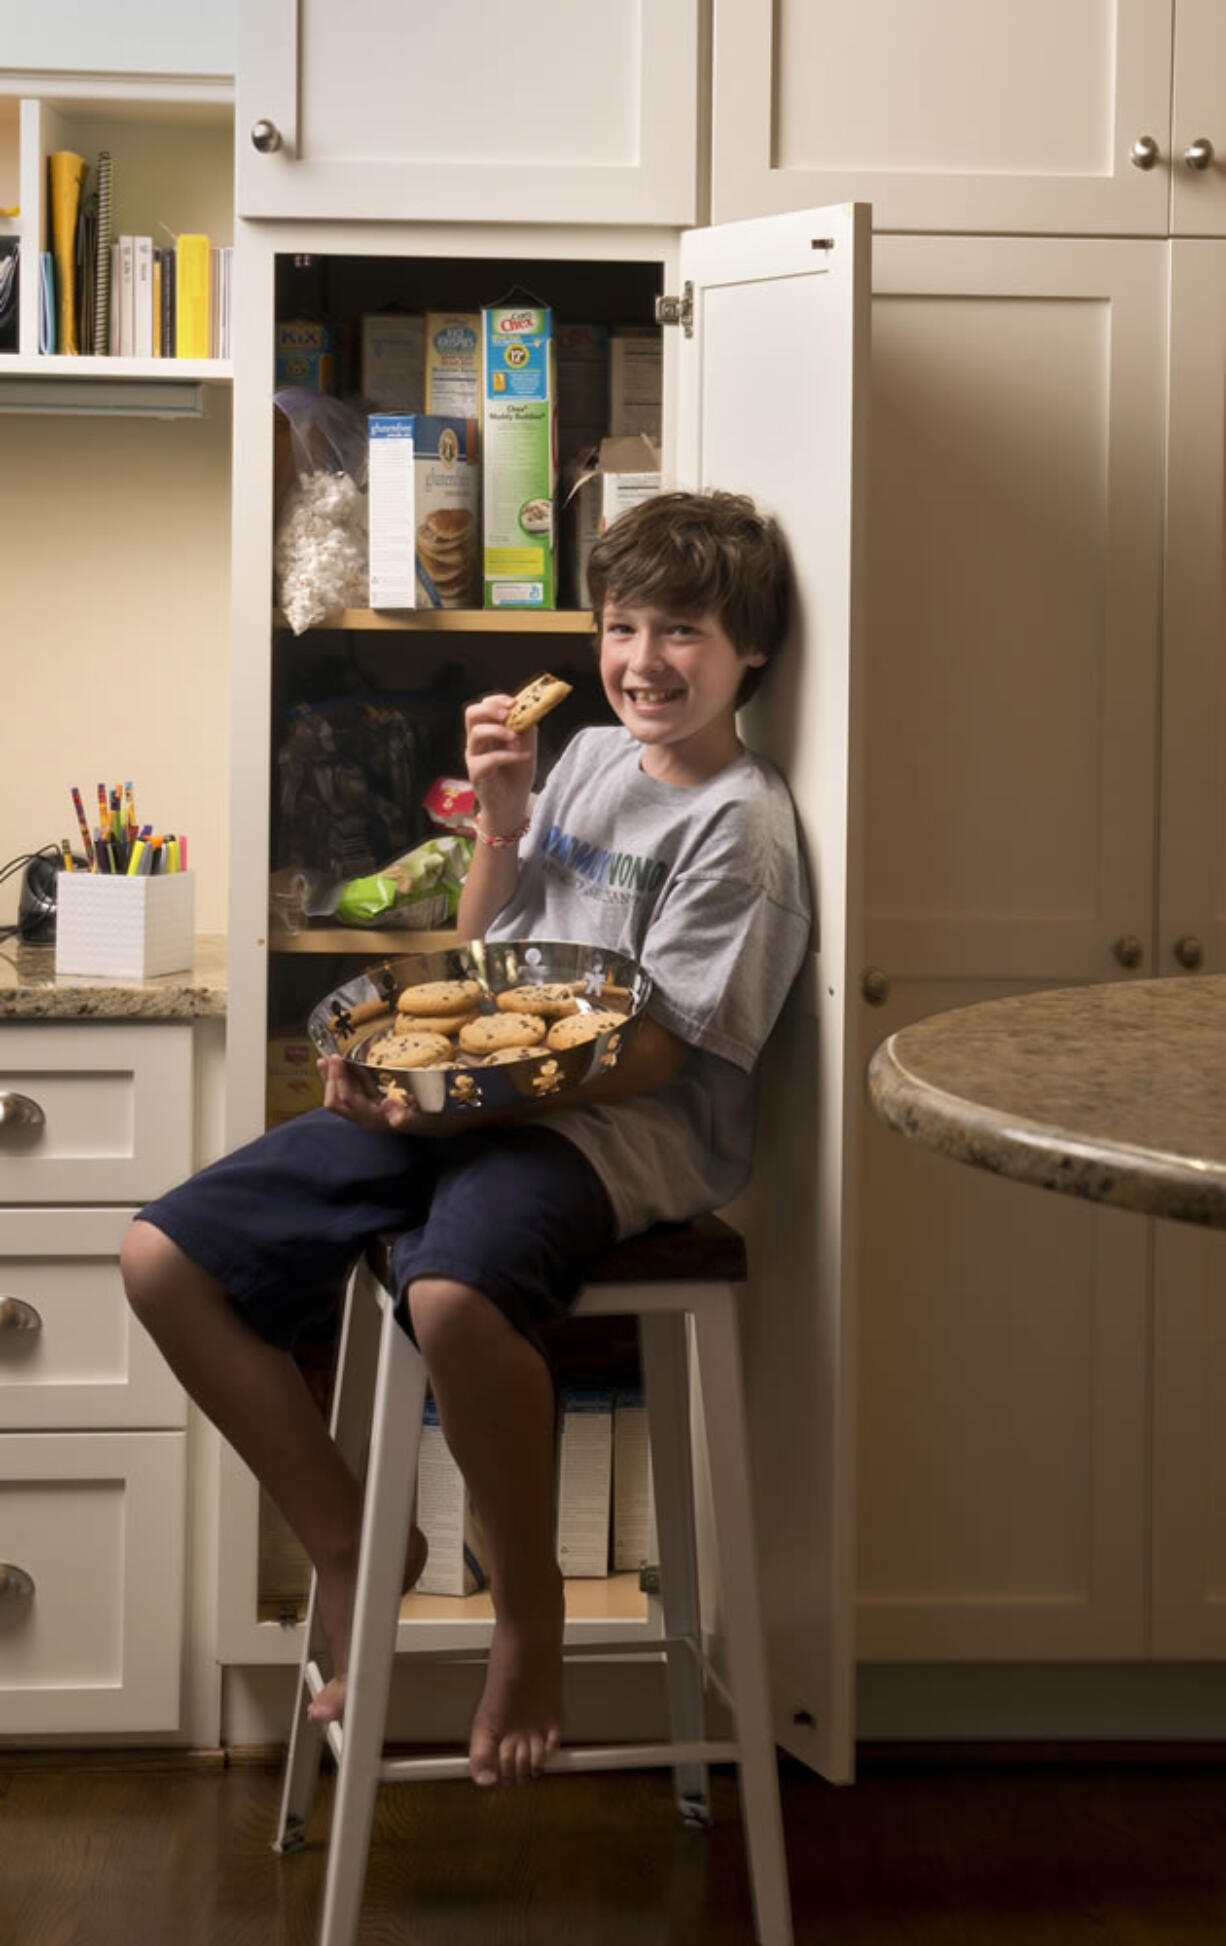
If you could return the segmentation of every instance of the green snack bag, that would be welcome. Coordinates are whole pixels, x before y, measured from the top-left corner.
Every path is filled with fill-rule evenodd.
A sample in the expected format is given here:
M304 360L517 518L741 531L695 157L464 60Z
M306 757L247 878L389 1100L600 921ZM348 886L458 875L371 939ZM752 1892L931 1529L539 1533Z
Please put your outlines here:
M472 857L473 841L454 834L439 834L371 875L344 882L339 888L334 916L343 924L366 927L377 925L393 928L424 929L443 927L454 919L462 886Z

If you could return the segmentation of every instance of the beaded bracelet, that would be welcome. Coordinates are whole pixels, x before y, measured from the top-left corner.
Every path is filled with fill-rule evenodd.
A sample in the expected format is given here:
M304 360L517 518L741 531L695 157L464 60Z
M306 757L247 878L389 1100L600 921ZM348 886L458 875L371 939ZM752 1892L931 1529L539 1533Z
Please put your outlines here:
M492 835L486 832L477 824L473 825L474 834L478 842L492 849L501 849L515 846L526 833L530 823L530 818L525 818L522 824L509 834L503 835Z

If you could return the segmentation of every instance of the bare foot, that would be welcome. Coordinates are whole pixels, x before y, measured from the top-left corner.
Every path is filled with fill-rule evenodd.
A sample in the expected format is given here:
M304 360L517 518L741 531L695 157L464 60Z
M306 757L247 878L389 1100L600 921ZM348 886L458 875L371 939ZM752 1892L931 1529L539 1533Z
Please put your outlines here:
M350 1638L355 1595L356 1559L350 1570L317 1575L316 1595L323 1632L329 1648L334 1674L307 1706L307 1716L311 1721L324 1724L340 1720L345 1707ZM403 1588L405 1593L415 1585L426 1565L429 1543L415 1524L410 1530L406 1552Z
M564 1608L561 1577L531 1605L500 1613L495 1622L483 1692L471 1726L468 1772L478 1786L525 1782L540 1775L546 1760L559 1748L562 1716L562 1670L561 1651Z

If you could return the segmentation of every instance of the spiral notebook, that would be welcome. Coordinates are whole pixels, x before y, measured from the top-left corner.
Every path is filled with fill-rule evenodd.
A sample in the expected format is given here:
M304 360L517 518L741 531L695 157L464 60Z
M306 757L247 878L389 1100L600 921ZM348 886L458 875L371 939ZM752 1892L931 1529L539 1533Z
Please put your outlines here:
M112 224L113 167L111 153L100 150L97 160L97 198L93 305L91 349L95 354L104 355L109 351L109 331Z

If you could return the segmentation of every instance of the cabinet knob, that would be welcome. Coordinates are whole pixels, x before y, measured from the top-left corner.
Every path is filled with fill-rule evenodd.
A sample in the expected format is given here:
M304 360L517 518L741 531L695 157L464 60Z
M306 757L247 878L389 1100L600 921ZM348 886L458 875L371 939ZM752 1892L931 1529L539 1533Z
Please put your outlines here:
M1175 959L1185 968L1194 969L1201 965L1203 957L1202 941L1195 935L1188 934L1178 937L1173 948Z
M1213 144L1207 137L1193 140L1184 151L1183 160L1188 168L1198 171L1205 171L1214 163L1215 153Z
M35 1584L33 1578L23 1569L11 1563L0 1561L0 1602L9 1601L29 1600L35 1594Z
M251 141L257 151L264 154L273 153L282 147L282 137L280 131L272 121L262 118L255 123L251 130Z
M864 970L861 980L861 990L863 998L871 1005L876 1006L884 1005L888 999L890 990L888 976L881 968L869 967Z
M13 1091L0 1091L0 1132L15 1130L33 1131L41 1128L46 1120L41 1106L31 1098Z
M1153 168L1159 160L1159 145L1152 136L1145 135L1138 138L1133 142L1129 157L1132 166L1147 171Z
M0 1299L0 1333L36 1332L42 1329L42 1318L33 1306L13 1296L5 1296Z
M1139 937L1133 934L1125 934L1116 938L1111 947L1113 956L1122 967L1133 968L1140 964L1144 953L1143 944Z

